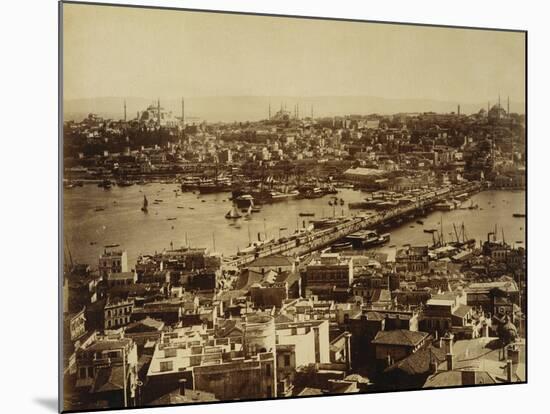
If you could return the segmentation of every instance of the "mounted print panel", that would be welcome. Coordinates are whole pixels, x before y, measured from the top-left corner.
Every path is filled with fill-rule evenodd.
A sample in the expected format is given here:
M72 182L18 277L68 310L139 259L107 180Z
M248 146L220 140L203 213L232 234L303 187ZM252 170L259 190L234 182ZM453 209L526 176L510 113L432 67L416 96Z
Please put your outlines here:
M211 403L519 383L526 383L526 32L520 31L144 7L61 2L60 189L62 200L60 239L61 409L66 412Z

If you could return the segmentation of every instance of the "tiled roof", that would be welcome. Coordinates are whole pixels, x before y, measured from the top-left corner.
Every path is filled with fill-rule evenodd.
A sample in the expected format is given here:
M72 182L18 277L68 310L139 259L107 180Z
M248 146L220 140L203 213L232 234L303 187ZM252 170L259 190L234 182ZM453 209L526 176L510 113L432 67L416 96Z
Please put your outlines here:
M238 320L227 319L222 322L220 319L216 328L216 334L220 337L224 337L228 336L231 332L236 331L242 334L243 330L242 325Z
M452 315L455 316L462 318L471 311L472 308L470 306L464 305L460 305L456 310L452 312Z
M321 389L316 388L306 387L297 395L300 396L305 396L322 395L323 393L321 390Z
M107 276L108 280L121 280L134 278L134 272L129 271L131 272L116 272L108 273Z
M444 387L451 386L460 386L464 385L463 380L462 371L458 371L444 371L438 372L427 379L423 387L424 388ZM476 371L476 385L481 385L492 384L496 383L495 379L487 372L483 371Z
M148 316L143 319L139 321L134 322L126 326L126 332L131 332L135 330L139 331L141 327L142 328L151 328L154 330L161 330L164 326L164 322L159 321Z
M123 366L114 366L116 367L100 368L97 373L91 391L95 393L122 390L124 382L123 371Z
M430 361L438 364L445 361L445 353L443 349L429 346L386 368L384 372L386 373L390 373L398 371L411 376L428 373L430 368Z
M248 270L244 270L240 275L235 287L236 290L247 289L251 287L251 286L257 283L260 284L263 279L263 275L258 272Z
M271 256L268 256L257 259L250 263L249 263L247 267L258 267L281 266L292 266L293 263L290 257L279 255L275 255Z
M185 404L219 401L214 394L209 392L203 391L192 390L188 389L190 390L185 390L185 395L180 394L179 389L164 395L148 404L153 406L160 405Z
M419 344L422 340L426 338L429 334L424 332L418 332L406 330L392 330L390 331L379 331L376 336L372 343L377 344L394 345L411 346L415 346Z
M95 342L85 349L88 351L96 351L113 350L120 349L128 345L132 341L128 337L120 340L100 340Z

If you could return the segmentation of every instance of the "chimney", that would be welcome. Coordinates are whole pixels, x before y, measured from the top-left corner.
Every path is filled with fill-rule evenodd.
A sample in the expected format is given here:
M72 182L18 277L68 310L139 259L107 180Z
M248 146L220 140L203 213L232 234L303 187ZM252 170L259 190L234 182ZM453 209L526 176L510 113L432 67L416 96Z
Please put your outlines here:
M448 333L443 337L442 338L444 346L444 349L447 354L453 354L453 335L450 333Z
M435 374L437 371L438 364L437 360L434 356L432 351L430 349L430 353L429 372L431 374Z
M345 359L347 371L351 371L352 366L351 363L351 338L352 334L346 331L344 335L345 335Z
M477 372L473 369L466 369L461 372L462 379L462 385L466 386L471 385L476 385L477 381Z
M435 374L437 371L437 362L436 362L432 360L429 364L429 373L431 374Z
M519 351L520 353L519 347L515 346L516 345L512 345L507 348L507 358L512 361L512 364L516 366L519 362Z
M512 360L508 359L506 365L506 370L507 382L511 383L513 378L513 364Z
M181 396L185 396L185 385L187 381L186 379L180 379L179 382L179 391Z
M447 370L449 371L453 371L454 369L454 365L455 359L454 361L454 356L452 353L448 353L446 354Z

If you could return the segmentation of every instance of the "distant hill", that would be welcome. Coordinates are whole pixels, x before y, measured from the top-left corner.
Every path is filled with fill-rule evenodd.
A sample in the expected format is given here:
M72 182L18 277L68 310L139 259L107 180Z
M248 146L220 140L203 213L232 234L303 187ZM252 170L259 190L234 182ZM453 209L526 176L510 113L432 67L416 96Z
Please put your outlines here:
M301 97L225 96L223 97L197 97L185 98L186 120L190 123L198 120L231 122L232 121L255 121L268 118L268 107L271 102L271 114L279 110L281 105L286 105L286 109L293 113L295 104L299 105L300 116L309 116L313 105L314 117L356 114L392 114L402 112L423 112L432 111L440 113L456 112L459 102L450 101L446 102L426 99L393 99L365 96L331 96ZM64 114L65 120L81 120L91 112L107 118L122 119L124 115L123 108L124 98L112 97L102 97L91 99L71 99L64 101ZM156 102L156 98L151 99L135 97L126 98L128 120L136 117L136 112L144 109L150 104ZM181 113L181 99L177 98L161 99L161 106L171 111L178 117ZM462 113L468 114L477 112L482 108L486 108L487 103L466 103L460 102ZM524 102L511 102L511 112L524 113Z

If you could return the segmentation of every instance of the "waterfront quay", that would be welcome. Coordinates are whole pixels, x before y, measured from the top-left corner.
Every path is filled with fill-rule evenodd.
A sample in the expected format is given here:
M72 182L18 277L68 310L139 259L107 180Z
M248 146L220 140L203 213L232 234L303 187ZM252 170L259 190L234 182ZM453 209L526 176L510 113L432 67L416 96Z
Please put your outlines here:
M299 256L321 249L354 232L365 229L372 229L391 222L406 216L410 217L423 216L427 210L437 203L448 198L461 194L471 195L483 189L481 183L473 182L463 184L436 191L430 196L423 196L415 202L405 206L367 216L351 217L342 217L337 224L317 231L306 232L291 239L274 240L257 248L256 252L230 258L223 263L228 267L238 267L251 262L259 257L264 257L276 254L282 254L290 256Z

